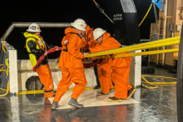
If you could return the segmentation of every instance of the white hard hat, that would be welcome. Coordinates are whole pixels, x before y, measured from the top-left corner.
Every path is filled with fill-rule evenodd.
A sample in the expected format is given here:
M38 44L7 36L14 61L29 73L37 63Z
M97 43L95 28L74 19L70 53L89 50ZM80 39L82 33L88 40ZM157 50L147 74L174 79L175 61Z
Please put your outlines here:
M87 29L85 29L87 24L85 22L83 19L78 19L76 20L72 23L70 24L75 28L79 30L84 31Z
M102 35L107 31L100 28L96 28L93 32L94 40L95 40L102 36Z
M32 23L27 30L27 32L41 32L39 25L35 23Z

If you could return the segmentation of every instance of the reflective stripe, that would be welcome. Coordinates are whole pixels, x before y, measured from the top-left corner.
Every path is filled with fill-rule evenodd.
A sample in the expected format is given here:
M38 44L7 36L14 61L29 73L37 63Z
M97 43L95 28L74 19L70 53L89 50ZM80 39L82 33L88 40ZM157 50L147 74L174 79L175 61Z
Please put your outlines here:
M39 44L39 45L43 46L41 42L38 40L37 40Z
M64 43L68 43L68 40L65 40Z
M49 91L44 90L44 92L50 92L55 91L53 89L51 90L47 90Z

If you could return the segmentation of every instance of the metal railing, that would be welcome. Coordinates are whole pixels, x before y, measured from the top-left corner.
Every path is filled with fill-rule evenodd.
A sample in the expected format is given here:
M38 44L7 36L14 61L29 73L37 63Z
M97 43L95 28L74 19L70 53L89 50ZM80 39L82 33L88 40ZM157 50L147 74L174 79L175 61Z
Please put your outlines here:
M0 41L5 41L6 39L10 34L15 27L27 27L34 22L15 22L13 23L12 23L2 37L1 37ZM69 27L72 25L69 23L49 23L37 22L37 24L41 27L57 28Z

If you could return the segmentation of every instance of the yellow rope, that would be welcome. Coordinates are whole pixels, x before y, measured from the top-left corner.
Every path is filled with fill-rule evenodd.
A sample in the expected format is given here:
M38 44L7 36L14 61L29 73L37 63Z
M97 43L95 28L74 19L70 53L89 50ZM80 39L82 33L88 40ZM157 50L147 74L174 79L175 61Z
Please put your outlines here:
M6 51L4 47L5 44L6 46L6 43L2 43L2 48L5 54L6 52Z
M6 91L6 93L2 95L0 95L0 97L6 96L9 92L9 80L7 83L7 89L4 89L0 88L0 90Z
M180 42L180 36L177 37L169 38L155 41L139 44L126 47L110 50L99 52L86 55L85 58L106 58L106 55L115 54L125 52L133 51L137 50L148 49L158 47L172 45L179 44ZM159 87L156 85L161 85L176 84L176 82L150 82L145 79L145 77L154 77L170 79L177 79L175 78L165 77L161 76L143 75L140 77L146 82L142 82L142 87L144 87L150 89L154 89ZM126 57L141 55L148 55L164 53L177 52L180 50L178 49L168 49L166 50L162 50L150 51L146 52L134 53L119 55L114 56L113 58ZM144 84L152 85L151 86L153 87L149 87Z
M98 3L94 0L93 1L97 7Z
M153 89L158 88L158 85L165 85L176 84L176 82L150 82L146 79L144 78L147 77L153 77L162 78L171 79L178 80L176 78L168 77L161 76L149 75L142 75L141 78L146 82L142 82L142 87L149 89ZM39 94L44 93L44 90L34 90L30 91L21 91L15 95L30 94ZM93 90L93 87L88 87L90 88L85 88L85 90ZM68 91L72 91L73 89L74 88L69 88ZM145 84L147 84L151 86L151 87L146 86Z
M117 55L111 57L113 58L121 58L134 56L147 55L151 55L165 53L169 53L178 52L179 51L178 47L177 49L169 49L163 50L149 51L137 53L132 53ZM99 59L103 58L107 58L107 56L100 56L96 57L93 57Z
M140 27L142 23L143 23L150 11L152 7L152 2L147 12L142 20L138 26Z
M152 55L156 54L167 53L177 52L180 50L178 49L165 49L167 50L163 50L149 51L137 53L133 53L118 55L117 55L112 58L116 58L127 57L135 56L144 55Z
M96 58L98 56L102 56L107 55L116 54L124 52L128 52L138 50L147 49L159 47L178 44L180 43L180 36L176 37L170 38L154 41L145 43L129 46L120 48L109 50L99 52L93 53L86 55L85 54L85 58L94 58L94 57Z
M0 99L6 100L9 106L10 106L10 103L9 98L5 97L1 97Z
M4 70L3 67L0 69L0 72L5 71L6 72L8 70ZM0 64L0 66L3 66L5 64Z
M8 57L5 61L6 67L7 65L7 71L6 69L5 71L3 67L0 69L0 73L1 72L3 71L6 72L7 78L9 74L9 62L7 61L9 61ZM9 80L7 83L7 89L4 89L0 88L0 90L4 91L6 92L2 95L0 95L0 97L6 96L9 92ZM2 49L4 52L5 54L6 52L6 51L4 47L5 44L6 46L6 43L2 43ZM0 64L0 66L5 66L4 65L4 64Z
M144 77L153 77L160 78L171 79L178 80L176 78L168 77L161 76L149 75L141 75L141 78L146 82L142 82L142 87L150 89L154 89L158 88L158 85L166 85L175 84L178 82L174 81L176 82L150 82ZM145 84L147 84L151 86L151 87L146 86Z
M170 38L154 41L130 46L121 48L99 52L86 55L85 58L94 58L92 57L98 58L100 57L105 58L107 57L105 55L115 54L125 52L133 51L137 50L153 48L158 47L172 45L181 43L180 42L180 36L176 37ZM150 82L145 79L145 77L157 77L161 78L176 79L174 78L165 77L159 76L143 75L141 76L144 81L141 86L150 89L154 89L158 87L157 85L172 84L176 84L176 82ZM162 50L150 51L146 52L134 53L119 55L114 56L113 58L125 57L141 55L147 55L163 53L176 52L178 52L178 49L168 49L166 50ZM9 68L8 59L7 60L6 58L5 63L7 67L7 70L4 70L3 67L0 69L0 73L2 71L5 71L7 74L8 77ZM3 95L0 95L1 96L6 96L8 94L9 90L9 81L7 84L7 90L5 89L0 88L0 90L5 91L7 92ZM149 87L144 84L148 84L152 86L153 87ZM5 64L0 64L0 66L3 66ZM5 48L3 51L5 52ZM42 90L41 92L43 92ZM40 94L40 91L39 92Z
M17 93L16 94L16 95L29 94L39 94L44 93L44 90L32 90L30 91L21 91ZM86 87L85 90L94 90L93 87ZM68 91L73 91L73 88L69 88ZM55 92L57 89L54 89Z

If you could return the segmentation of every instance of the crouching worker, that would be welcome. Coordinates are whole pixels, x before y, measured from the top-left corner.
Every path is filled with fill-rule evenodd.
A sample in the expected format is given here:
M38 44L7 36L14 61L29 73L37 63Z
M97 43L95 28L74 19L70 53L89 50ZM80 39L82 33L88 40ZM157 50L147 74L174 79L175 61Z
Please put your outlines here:
M69 101L69 105L79 108L81 108L84 106L83 105L78 103L77 100L80 95L84 90L87 83L84 72L84 68L83 65L82 60L87 53L82 54L80 51L82 47L85 43L85 39L81 37L83 37L84 36L86 24L84 20L80 19L76 19L73 24L72 22L71 25L75 28L66 28L65 30L65 34L66 34L62 40L62 52L61 52L59 61L58 65L61 69L62 74L62 78L58 86L58 87L54 100L52 104L52 109L54 109L58 108L58 102L59 102L61 98L68 89L71 84L74 83L75 83L74 90L73 88L73 93L71 96L71 100Z
M135 91L129 83L128 84L129 76L130 65L132 58L130 57L120 58L116 58L112 59L109 55L108 58L104 59L103 59L98 68L98 72L101 86L102 90L100 94L99 92L99 95L104 95L108 94L111 88L111 78L115 85L115 93L114 97L109 97L108 100L114 102L122 101L124 99L131 97L131 96ZM121 45L118 41L111 37L109 33L100 28L96 28L93 33L95 42L94 40L90 43L88 44L96 43L95 46L90 49L90 50L92 53L101 51L113 49L121 47ZM118 54L113 54L116 55ZM129 94L127 93L130 92Z
M24 33L25 38L27 38L26 41L26 47L29 54L29 57L33 68L37 63L37 61L43 54L47 55L46 50L47 50L54 47L53 46L48 44L44 42L43 38L40 36L40 32L41 32L40 28L37 23L32 23L27 30L28 31ZM44 86L44 92L45 98L48 98L53 96L54 94L54 89L52 77L50 69L48 63L48 58L46 55L44 59L42 62L36 70L41 82Z

